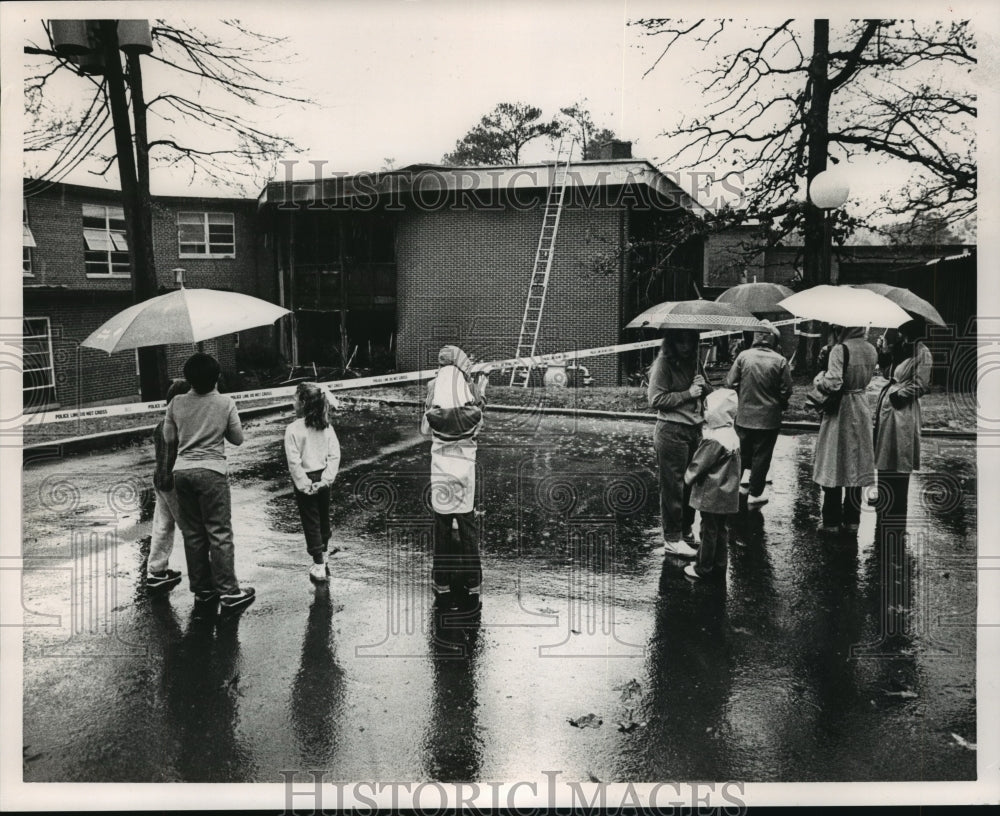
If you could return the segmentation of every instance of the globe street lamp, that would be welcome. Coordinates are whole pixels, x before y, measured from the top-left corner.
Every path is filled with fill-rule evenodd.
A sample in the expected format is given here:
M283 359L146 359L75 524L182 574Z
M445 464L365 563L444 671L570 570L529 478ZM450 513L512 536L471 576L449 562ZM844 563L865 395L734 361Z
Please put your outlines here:
M836 283L832 278L832 262L831 255L832 233L832 216L831 211L840 207L845 203L849 195L850 189L848 184L842 173L832 170L825 170L814 176L809 185L809 198L814 205L823 211L824 236L822 249L823 279L831 283Z

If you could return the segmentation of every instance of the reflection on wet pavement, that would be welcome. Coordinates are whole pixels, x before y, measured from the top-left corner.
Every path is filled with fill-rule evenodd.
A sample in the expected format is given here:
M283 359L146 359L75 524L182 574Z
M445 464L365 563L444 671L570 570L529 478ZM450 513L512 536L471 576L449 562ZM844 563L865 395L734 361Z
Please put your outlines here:
M343 412L337 416L344 463L333 494L334 540L343 546L328 585L313 586L281 448L285 418L254 423L231 461L237 566L241 580L257 587L259 603L226 626L194 618L184 583L169 596L149 599L141 589L142 548L134 542L149 532L130 507L113 506L115 479L149 471L149 452L136 448L35 465L24 474L25 607L38 625L25 630L25 780L281 782L280 770L324 768L328 779L537 779L549 769L568 779L635 780L696 779L766 781L973 779L975 775L975 744L975 446L925 442L925 470L912 478L907 538L866 511L857 538L819 538L819 493L811 481L813 436L781 436L776 447L771 503L735 519L727 581L693 585L682 574L683 561L658 556L658 507L650 424L551 417L498 417L481 437L476 485L486 589L481 616L434 610L429 589L428 445L417 436L413 411L383 408ZM97 579L112 587L113 603L80 594ZM602 721L597 728L573 728L567 721L592 712ZM171 565L184 568L180 541Z

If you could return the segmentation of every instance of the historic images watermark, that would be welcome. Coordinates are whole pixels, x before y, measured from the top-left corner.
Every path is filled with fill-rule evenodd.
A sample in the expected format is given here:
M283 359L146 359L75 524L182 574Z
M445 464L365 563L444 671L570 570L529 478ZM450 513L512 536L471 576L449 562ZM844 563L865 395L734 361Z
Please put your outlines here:
M666 781L648 785L631 783L583 782L560 779L561 771L541 770L542 780L523 780L511 782L477 782L443 783L435 781L419 782L361 781L350 782L328 781L326 770L281 770L285 799L284 816L301 816L339 811L346 807L358 808L371 815L406 808L437 814L461 808L466 812L481 814L502 808L519 816L533 816L544 813L627 813L642 808L661 813L715 813L737 816L746 813L745 786L743 782L688 782Z
M546 200L535 192L551 185L556 165L481 168L420 166L381 173L365 172L352 175L341 171L326 172L327 160L283 160L284 177L272 184L267 194L274 196L277 210L382 211L390 212L414 209L425 212L452 211L530 211L543 208ZM673 172L656 170L645 161L637 161L612 169L597 167L571 167L565 175L565 185L573 190L573 201L582 206L668 211L691 208L693 195L708 196L716 182L723 192L709 201L698 200L698 207L738 206L744 199L743 177L739 174L719 177L708 171ZM312 179L295 178L295 170L304 164L312 168Z

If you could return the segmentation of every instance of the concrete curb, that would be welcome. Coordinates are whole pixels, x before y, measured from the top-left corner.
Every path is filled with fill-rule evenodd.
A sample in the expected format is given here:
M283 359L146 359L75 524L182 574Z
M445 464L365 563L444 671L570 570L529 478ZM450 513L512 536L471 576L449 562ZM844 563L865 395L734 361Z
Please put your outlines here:
M25 453L45 451L53 451L61 455L77 454L129 444L150 437L156 425L149 425L135 428L108 431L87 435L25 445L22 449ZM487 410L506 413L528 412L556 416L575 416L648 422L655 422L657 417L653 414L582 409L500 405L489 405ZM422 407L425 403L421 400L384 397L349 397L337 396L345 402L406 407ZM921 432L921 437L967 441L977 441L976 432L929 429ZM245 420L289 410L290 402L244 409L240 411L241 418ZM782 433L803 432L818 432L819 423L805 422L789 422L781 424ZM25 457L25 465L30 464L33 457Z

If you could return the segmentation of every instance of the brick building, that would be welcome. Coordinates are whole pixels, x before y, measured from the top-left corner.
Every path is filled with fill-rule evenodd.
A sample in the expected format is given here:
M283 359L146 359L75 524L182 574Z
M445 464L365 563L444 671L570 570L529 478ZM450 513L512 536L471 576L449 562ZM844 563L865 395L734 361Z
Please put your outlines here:
M421 165L377 175L323 178L308 182L271 182L261 195L260 204L276 249L276 270L284 302L298 316L298 349L304 354L336 353L337 337L362 365L370 349L387 349L399 370L433 367L441 344L457 343L481 360L514 356L553 164L510 167L445 167ZM655 236L705 212L679 187L646 161L625 158L577 162L571 167L539 338L540 354L640 339L622 334L624 325L646 305L666 299L695 297L703 266L701 239L692 239L678 249L660 248ZM597 385L621 383L635 361L610 355L587 361ZM327 340L317 346L315 338L324 331Z
M409 370L433 367L441 344L457 343L481 360L514 356L553 167L552 163L506 167L445 167L421 164L390 172L269 183L256 201L233 198L154 197L154 253L161 292L175 288L173 268L185 268L185 285L243 292L289 307L295 315L266 328L205 342L236 386L237 345L276 348L288 363ZM773 247L747 260L746 251L757 238L750 227L703 239L697 226L706 211L649 162L631 158L619 143L606 159L577 162L571 166L539 339L541 354L642 339L622 327L646 306L666 300L713 297L741 278L789 282L801 257L801 246ZM129 257L119 193L92 188L26 181L24 203L24 408L132 401L139 396L135 352L105 353L78 346L100 324L132 303ZM938 305L959 340L975 336L975 247L842 247L834 252L835 272L844 284L878 280L904 285ZM634 352L587 360L596 385L620 384L650 359ZM170 376L177 376L191 346L168 348ZM934 260L971 249L965 260L935 265Z
M120 193L68 184L46 184L26 180L24 190L23 312L24 316L24 410L56 405L65 407L91 403L134 401L138 396L138 384L135 351L110 354L78 346L93 330L132 302L129 256ZM255 202L240 199L218 198L153 197L154 254L161 293L175 288L173 268L182 267L187 287L232 290L275 300L274 279L265 249L255 235ZM205 350L217 356L225 371L235 371L235 348L242 338L230 336L205 342ZM177 376L192 347L168 346L169 375ZM271 329L248 332L244 342L252 335L268 340Z

